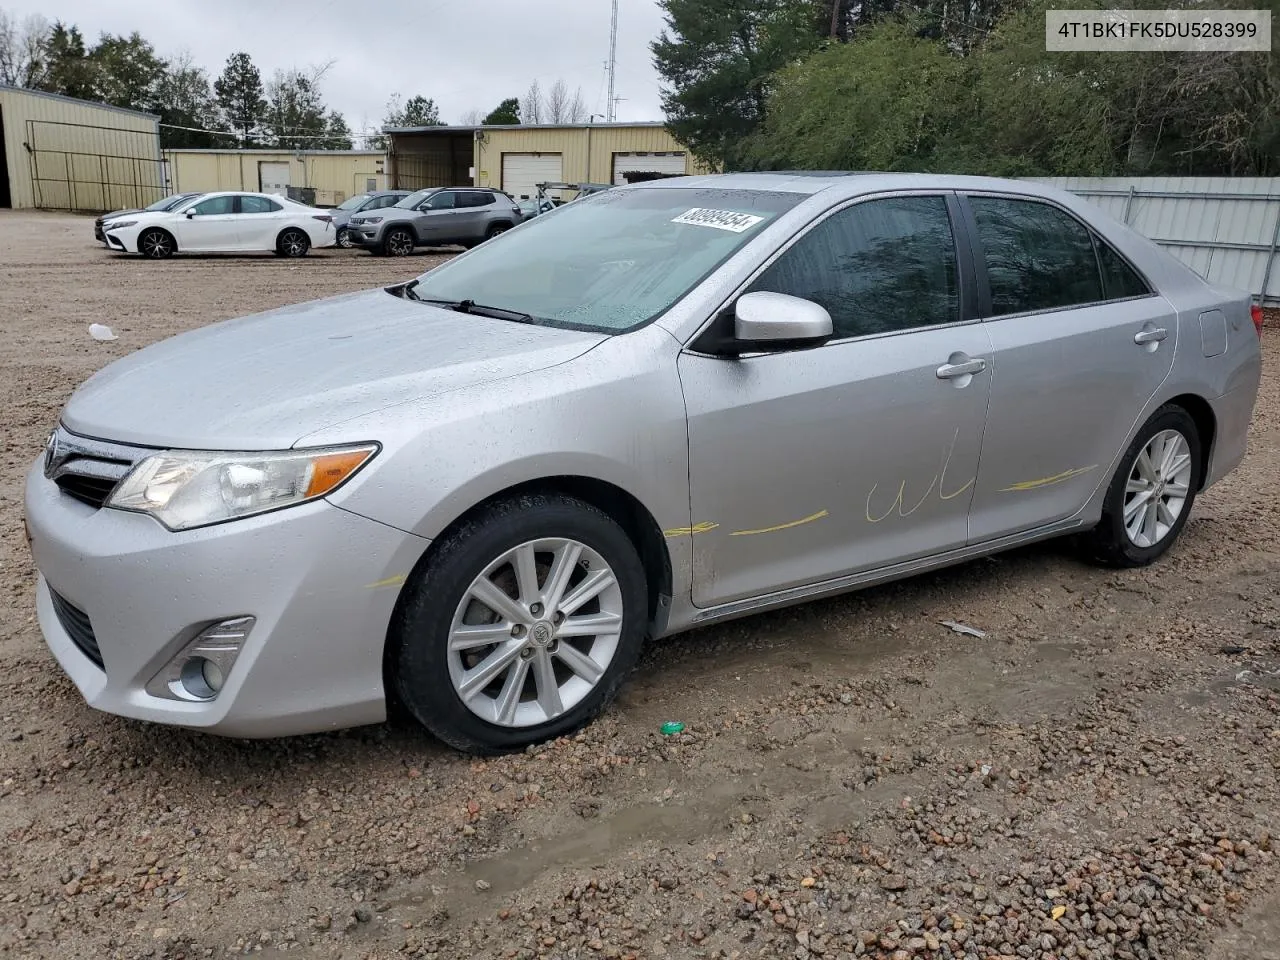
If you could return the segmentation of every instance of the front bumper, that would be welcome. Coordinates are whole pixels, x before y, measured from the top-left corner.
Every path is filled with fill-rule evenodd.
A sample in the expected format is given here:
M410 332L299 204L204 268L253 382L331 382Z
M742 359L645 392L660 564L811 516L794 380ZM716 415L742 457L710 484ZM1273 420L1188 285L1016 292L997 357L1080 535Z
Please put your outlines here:
M118 233L113 231L104 235L104 241L110 249L128 252L130 251L123 239Z
M348 226L347 230L352 243L360 246L371 247L379 245L380 241L380 232L376 227Z
M319 501L197 530L172 533L148 516L92 507L68 496L44 476L39 460L27 476L25 502L32 552L39 572L36 613L48 646L91 707L123 716L243 737L284 736L380 722L386 714L381 661L385 637L401 583L430 542ZM147 694L145 686L205 624L246 614L258 619L217 697L204 703L172 700ZM51 589L87 616L104 665L100 669L73 640L55 610Z

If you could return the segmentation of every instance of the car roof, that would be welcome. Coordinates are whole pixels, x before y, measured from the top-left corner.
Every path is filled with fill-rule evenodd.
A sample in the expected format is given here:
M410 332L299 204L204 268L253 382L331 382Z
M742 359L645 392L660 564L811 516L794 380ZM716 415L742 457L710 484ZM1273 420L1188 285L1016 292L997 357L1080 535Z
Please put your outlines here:
M828 192L841 197L898 190L959 190L1003 192L1060 199L1068 194L1047 185L1028 181L963 175L853 171L777 171L764 173L737 173L674 177L642 182L614 189L635 190L698 188L796 193L810 196Z

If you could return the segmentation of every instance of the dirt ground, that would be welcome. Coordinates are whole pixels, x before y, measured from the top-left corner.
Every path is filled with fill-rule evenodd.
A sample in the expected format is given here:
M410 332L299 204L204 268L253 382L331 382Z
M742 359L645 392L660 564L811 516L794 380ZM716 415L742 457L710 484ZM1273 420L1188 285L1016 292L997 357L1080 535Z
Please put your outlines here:
M1092 958L1280 958L1280 870L1273 836L1280 821L1280 420L1280 392L1272 372L1280 330L1265 331L1267 369L1245 466L1201 498L1178 546L1153 568L1115 573L1082 566L1062 545L1046 544L898 584L690 633L652 646L616 707L579 736L518 755L476 762L402 725L269 742L231 741L104 716L88 709L46 651L33 618L33 573L21 530L21 481L72 388L105 363L172 333L246 312L409 278L435 261L425 255L401 262L330 250L297 263L248 256L149 262L109 254L93 242L87 218L8 213L0 221L0 596L0 954L28 957L219 957L257 952L319 958L675 957ZM950 633L938 620L959 620L987 631L982 639ZM110 324L120 339L98 344L86 332L90 321ZM686 732L668 739L658 734L663 720L683 720Z

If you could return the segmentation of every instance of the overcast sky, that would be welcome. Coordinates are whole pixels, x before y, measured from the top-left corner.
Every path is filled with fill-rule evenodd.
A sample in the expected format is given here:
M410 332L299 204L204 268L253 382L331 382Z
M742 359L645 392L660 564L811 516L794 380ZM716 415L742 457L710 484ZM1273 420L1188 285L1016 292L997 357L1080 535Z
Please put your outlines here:
M392 92L407 98L420 93L435 100L443 121L456 122L470 109L487 111L508 96L520 96L535 77L546 90L558 77L581 89L588 111L604 114L607 100L604 64L609 51L610 0L271 0L0 0L0 8L20 17L35 14L76 24L91 42L102 32L127 34L137 29L165 57L186 50L215 79L231 52L247 50L267 81L275 69L335 62L322 83L326 102L343 113L354 132L380 123ZM662 120L659 81L647 46L664 25L655 0L620 0L616 91L618 120Z

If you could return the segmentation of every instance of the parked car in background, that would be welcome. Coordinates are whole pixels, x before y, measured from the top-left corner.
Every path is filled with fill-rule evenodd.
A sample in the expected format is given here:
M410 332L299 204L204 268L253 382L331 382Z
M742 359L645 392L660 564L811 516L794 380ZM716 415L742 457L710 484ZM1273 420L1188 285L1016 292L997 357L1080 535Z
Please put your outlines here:
M353 215L392 206L412 192L407 190L386 190L361 194L351 197L330 211L334 219L337 246L349 249L353 244L348 233L348 223Z
M506 231L521 222L523 218L515 201L503 192L490 188L459 187L455 188L429 188L410 194L391 207L369 213L360 213L349 219L348 230L352 242L377 254L404 256L411 254L416 247L458 245L469 248Z
M94 222L94 235L97 240L105 244L107 240L103 230L103 224L107 221L121 218L125 215L146 212L162 212L174 209L186 201L202 195L197 192L188 192L169 195L144 208L119 210L104 214L96 218Z
M121 252L138 253L150 258L166 258L177 252L199 253L269 251L281 256L302 257L312 248L331 246L336 242L332 214L275 195L237 192L218 192L200 195L164 211L153 211L130 214L105 222L103 227L109 248Z
M451 745L480 752L511 749L574 731L612 700L648 638L914 574L1051 537L1074 535L1089 559L1120 568L1151 563L1181 534L1198 494L1241 462L1261 372L1261 316L1246 294L1216 286L1078 197L1037 183L954 176L737 174L655 181L576 201L405 283L196 329L118 359L73 394L25 486L39 624L52 652L94 708L236 736L277 736L382 721L390 698Z
M555 209L557 204L549 198L534 198L517 201L516 204L523 219L530 219L539 215Z

